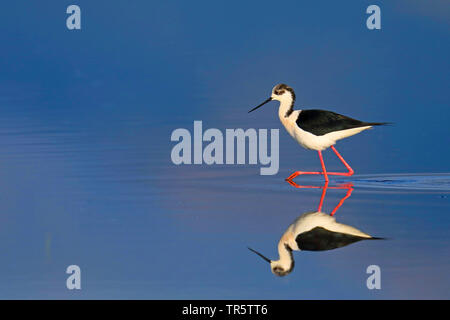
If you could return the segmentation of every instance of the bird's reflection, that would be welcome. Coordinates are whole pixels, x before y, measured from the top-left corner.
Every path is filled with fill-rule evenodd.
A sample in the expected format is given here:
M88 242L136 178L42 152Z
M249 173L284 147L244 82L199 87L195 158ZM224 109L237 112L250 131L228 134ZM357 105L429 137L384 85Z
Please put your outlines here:
M279 260L271 260L260 253L250 248L248 249L258 255L270 264L271 270L276 276L284 276L292 272L295 263L292 252L296 250L301 251L322 251L336 249L363 240L377 240L383 238L374 237L351 226L336 222L334 215L339 208L350 195L353 190L353 184L347 184L331 187L326 183L323 187L317 186L300 186L291 180L289 183L296 188L319 188L323 189L319 205L316 211L306 212L301 215L290 225L282 236L278 244ZM322 213L322 207L327 189L346 189L347 193L340 201L330 214Z

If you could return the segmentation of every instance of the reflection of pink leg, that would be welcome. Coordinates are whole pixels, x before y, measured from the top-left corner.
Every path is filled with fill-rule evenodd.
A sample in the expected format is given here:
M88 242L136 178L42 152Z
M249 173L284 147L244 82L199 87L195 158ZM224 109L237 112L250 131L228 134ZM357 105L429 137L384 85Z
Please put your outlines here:
M328 187L328 183L326 182L324 186L311 186L299 185L295 182L290 180L286 180L290 185L296 188L300 188L317 189L321 189L325 187L331 189L345 189L352 188L353 186L353 184L351 182L343 184L340 184L336 186Z
M347 189L347 193L346 194L340 201L330 214L330 216L333 216L342 205L346 199L350 197L353 190L353 184L351 183L342 184L337 186L329 187L328 186L328 182L325 182L324 186L305 186L299 185L293 181L288 180L287 182L292 186L298 188L313 188L318 189L322 188L323 189L321 197L317 211L321 212L323 205L323 204L325 197L327 188L334 189Z
M319 211L320 212L322 208L324 199L325 197L326 192L328 185L328 180L323 187L323 189L319 205L317 211Z
M338 204L330 214L330 216L332 216L336 213L339 208L344 202L348 197L350 197L353 190L353 188L351 187L349 187L347 193L344 198L342 198L340 202Z

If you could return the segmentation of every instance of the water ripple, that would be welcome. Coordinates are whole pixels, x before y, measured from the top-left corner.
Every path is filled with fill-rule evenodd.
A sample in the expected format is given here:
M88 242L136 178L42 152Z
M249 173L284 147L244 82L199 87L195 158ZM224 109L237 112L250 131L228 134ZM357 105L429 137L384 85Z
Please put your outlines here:
M360 175L344 180L334 180L337 182L348 182L349 180L353 183L355 187L369 188L388 189L419 190L442 191L450 191L450 173L408 173L406 174L388 174L366 175Z

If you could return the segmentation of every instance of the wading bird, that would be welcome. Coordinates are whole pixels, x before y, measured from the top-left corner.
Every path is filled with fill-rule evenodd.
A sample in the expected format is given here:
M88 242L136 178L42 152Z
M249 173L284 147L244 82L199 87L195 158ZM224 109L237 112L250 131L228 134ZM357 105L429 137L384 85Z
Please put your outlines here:
M319 156L323 172L309 172L297 171L290 175L286 180L291 180L302 174L324 174L325 181L329 181L328 175L351 176L354 172L353 170L335 148L334 145L338 140L349 137L374 126L386 124L378 122L365 122L350 118L330 111L320 110L293 110L296 96L293 89L285 84L278 84L273 88L271 97L256 107L249 111L249 113L259 108L270 101L275 100L280 102L279 110L278 114L281 122L292 137L304 148L318 151ZM327 172L325 166L321 152L329 147L333 148L332 149L348 170L348 173L336 172Z
M339 223L335 219L333 215L342 204L344 200L350 196L352 190L352 185L344 185L340 187L329 187L336 189L349 189L346 195L340 202L330 215L326 214L321 211L322 206L328 184L326 183L323 187L322 194L318 210L314 212L307 212L298 217L287 229L279 241L278 246L279 260L271 260L260 253L251 248L247 248L258 255L270 264L272 273L278 276L284 276L292 272L295 264L292 253L294 250L303 251L320 251L336 249L363 240L376 240L384 238L373 237L351 226Z

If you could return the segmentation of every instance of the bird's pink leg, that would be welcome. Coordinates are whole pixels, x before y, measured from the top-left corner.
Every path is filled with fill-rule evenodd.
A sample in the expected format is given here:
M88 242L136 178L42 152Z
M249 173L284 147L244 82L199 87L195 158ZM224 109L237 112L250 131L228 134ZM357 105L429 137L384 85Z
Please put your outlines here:
M348 172L327 172L326 170L321 151L318 151L319 157L320 159L323 172L309 172L297 171L290 175L285 181L289 181L293 179L299 175L306 174L323 174L325 178L326 183L327 182L329 181L328 176L329 175L350 176L354 174L354 171L348 164L344 159L338 152L334 146L331 146L332 150L334 151L337 156L348 170Z
M334 146L332 145L331 147L337 156L348 170L348 173L334 172L328 172L328 175L333 175L350 176L354 174L354 172L353 170L344 159L338 152Z
M299 175L306 174L323 174L325 177L325 181L328 182L328 178L325 166L322 155L322 152L319 150L318 152L322 167L323 172L309 172L297 171L292 174L287 178L286 177L286 181L290 181Z
M327 184L329 180L328 177L324 162L322 154L323 153L319 150L318 152L321 163L322 168L324 177L326 182Z

